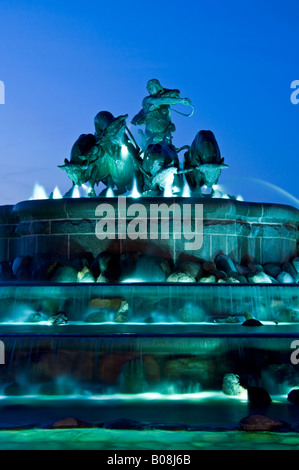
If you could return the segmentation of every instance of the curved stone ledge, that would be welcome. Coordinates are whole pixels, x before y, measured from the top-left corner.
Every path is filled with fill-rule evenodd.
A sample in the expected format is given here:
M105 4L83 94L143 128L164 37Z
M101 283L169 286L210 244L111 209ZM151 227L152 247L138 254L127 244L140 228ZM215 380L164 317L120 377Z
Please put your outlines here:
M98 198L54 199L22 201L13 206L0 206L0 261L12 260L17 256L33 256L39 254L67 258L84 255L87 251L95 256L104 251L122 252L136 250L142 250L154 252L158 250L175 259L186 250L185 239L181 232L176 233L172 226L169 239L152 239L142 240L118 239L118 227L117 213L119 201L124 202L124 197L118 198ZM150 228L149 219L152 205L166 205L169 209L174 203L183 215L185 205L190 205L192 221L196 215L196 205L203 205L203 243L200 249L189 250L189 254L201 258L213 260L216 254L221 251L239 262L244 255L251 255L258 263L275 262L284 262L297 255L299 211L292 206L275 204L246 202L227 199L191 198L141 198L136 199L127 197L125 201L127 208L133 204L141 204L147 209L146 233L149 234ZM100 204L110 204L115 210L115 237L99 240L95 233L97 221L96 210ZM156 222L156 228L161 234L161 219ZM126 223L135 218L135 216L126 217ZM192 223L190 230L194 230Z
M153 197L149 198L141 197L137 199L126 197L127 205L139 203L145 205L148 209L151 204L179 204L177 205L187 204L191 204L191 213L194 217L194 204L204 204L204 215L205 219L218 220L244 220L250 222L264 222L288 224L298 227L299 223L299 210L291 206L286 205L263 203L253 203L226 199L189 197L191 198L161 198ZM68 198L64 199L33 200L20 202L13 206L11 213L13 217L19 220L48 219L59 219L94 218L96 209L99 204L110 204L116 208L118 204L118 198Z

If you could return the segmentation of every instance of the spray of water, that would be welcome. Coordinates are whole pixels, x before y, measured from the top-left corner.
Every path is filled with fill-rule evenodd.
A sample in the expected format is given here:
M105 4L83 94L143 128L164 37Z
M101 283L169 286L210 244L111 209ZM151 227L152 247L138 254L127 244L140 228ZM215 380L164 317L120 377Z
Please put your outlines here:
M259 183L276 191L294 203L295 203L298 208L299 208L299 199L294 196L285 190L273 184L263 180L255 178L246 178L249 180Z
M33 190L32 196L28 199L32 200L47 199L48 199L48 197L45 190L43 186L42 187L39 183L35 183Z
M137 185L136 179L134 179L133 186L131 193L129 195L130 197L135 198L139 198L140 196L140 194L138 190Z

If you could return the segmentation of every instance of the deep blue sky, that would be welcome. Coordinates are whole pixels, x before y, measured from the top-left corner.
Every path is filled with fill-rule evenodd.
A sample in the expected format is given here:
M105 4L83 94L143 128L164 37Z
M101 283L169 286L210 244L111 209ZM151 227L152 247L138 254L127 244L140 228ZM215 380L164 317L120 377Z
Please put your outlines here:
M261 180L281 188L298 200L299 118L299 106L291 103L291 82L299 78L298 48L299 44L298 1L285 0L205 1L198 0L106 1L75 0L69 1L27 1L1 0L0 11L0 79L6 84L5 104L0 106L0 144L1 168L0 204L11 204L31 197L34 183L42 184L49 194L57 184L63 194L72 185L64 172L56 167L69 156L72 145L81 133L94 133L93 118L98 111L109 109L115 116L128 113L130 119L138 112L146 92L146 81L157 77L165 88L179 88L182 95L191 99L195 107L195 114L189 119L172 113L177 130L174 135L174 144L178 146L191 143L198 130L209 129L214 132L229 169L223 171L220 181L230 194L240 194L247 200L290 204L299 207L298 203L255 179Z

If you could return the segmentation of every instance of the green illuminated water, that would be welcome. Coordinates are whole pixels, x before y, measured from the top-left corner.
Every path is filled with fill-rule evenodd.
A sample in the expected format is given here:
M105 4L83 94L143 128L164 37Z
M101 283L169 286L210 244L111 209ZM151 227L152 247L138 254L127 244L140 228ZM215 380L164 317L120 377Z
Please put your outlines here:
M238 431L215 432L209 431L190 432L186 431L168 431L154 430L150 431L85 429L42 430L35 429L19 431L0 431L0 450L110 450L114 451L123 450L213 450L299 450L299 438L297 433L269 433L265 432L253 433Z

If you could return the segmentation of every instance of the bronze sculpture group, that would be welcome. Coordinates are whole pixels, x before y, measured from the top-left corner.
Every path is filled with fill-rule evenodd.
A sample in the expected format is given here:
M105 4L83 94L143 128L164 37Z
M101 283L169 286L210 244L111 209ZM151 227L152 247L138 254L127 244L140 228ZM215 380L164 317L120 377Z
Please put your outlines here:
M147 89L150 94L143 99L141 111L130 122L136 126L144 126L144 131L139 128L139 135L141 143L138 144L126 124L128 115L123 115L115 118L110 112L104 111L99 112L94 118L95 134L81 134L72 147L70 160L65 159L64 165L58 167L66 171L74 186L81 186L85 183L90 183L89 197L96 197L95 186L102 182L106 187L99 195L104 195L109 187L118 196L132 190L134 182L140 194L144 196L158 196L163 194L167 186L171 188L172 194L181 195L183 188L183 177L184 173L192 194L202 195L201 189L203 185L212 188L211 197L213 193L213 187L217 182L222 169L228 167L223 162L217 142L214 135L211 131L199 131L190 146L186 145L178 149L172 144L172 134L175 130L175 126L171 120L171 106L179 104L191 107L191 113L184 115L190 117L193 113L193 106L189 98L181 98L179 90L163 88L157 79L148 80ZM178 153L186 149L181 169ZM71 196L72 188L63 197Z

